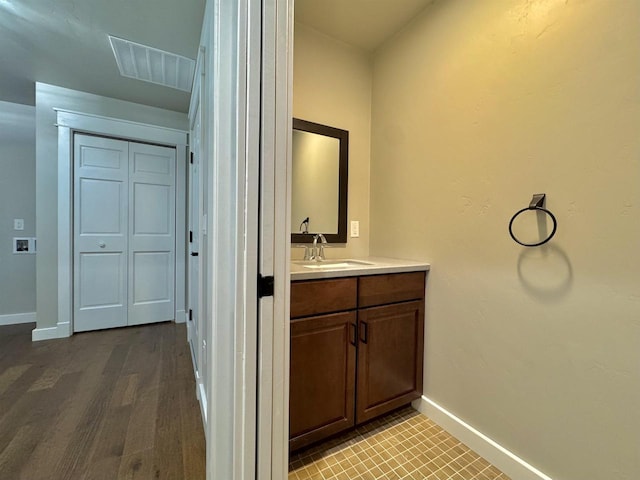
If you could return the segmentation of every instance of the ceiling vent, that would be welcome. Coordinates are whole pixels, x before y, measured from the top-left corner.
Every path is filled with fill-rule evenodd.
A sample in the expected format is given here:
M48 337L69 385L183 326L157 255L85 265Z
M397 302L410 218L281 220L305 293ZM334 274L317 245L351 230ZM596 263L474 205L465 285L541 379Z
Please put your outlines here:
M173 88L187 92L191 91L195 67L195 61L185 57L122 39L108 35L121 75L127 77Z

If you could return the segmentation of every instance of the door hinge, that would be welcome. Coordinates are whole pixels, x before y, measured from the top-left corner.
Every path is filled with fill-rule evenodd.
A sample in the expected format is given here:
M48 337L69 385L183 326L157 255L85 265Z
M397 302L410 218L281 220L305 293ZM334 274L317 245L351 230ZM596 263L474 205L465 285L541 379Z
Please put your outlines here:
M191 309L189 309L189 320L192 321L193 319L193 310Z
M268 276L264 277L260 274L258 277L258 289L257 287L258 298L268 297L274 295L274 276Z
M189 234L189 243L193 243L193 231L190 231Z
M190 152L190 163L193 164L194 162L194 152Z

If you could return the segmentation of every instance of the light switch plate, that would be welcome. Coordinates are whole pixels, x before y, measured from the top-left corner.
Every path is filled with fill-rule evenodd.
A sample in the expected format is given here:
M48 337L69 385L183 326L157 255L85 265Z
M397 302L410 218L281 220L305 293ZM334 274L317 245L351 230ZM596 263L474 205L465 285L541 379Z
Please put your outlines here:
M351 221L350 224L350 234L351 238L355 238L359 237L359 221Z
M14 230L19 231L20 231L24 230L24 219L14 219Z

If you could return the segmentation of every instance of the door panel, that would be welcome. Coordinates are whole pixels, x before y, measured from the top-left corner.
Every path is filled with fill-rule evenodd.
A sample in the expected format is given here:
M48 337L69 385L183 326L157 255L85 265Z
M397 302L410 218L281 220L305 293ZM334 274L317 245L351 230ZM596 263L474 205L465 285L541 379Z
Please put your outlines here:
M126 153L126 142L98 137L82 135L76 135L76 141L81 141L77 146L76 156L79 160L79 166L85 169L93 167L98 171L105 169L109 169L119 171L126 168L128 160ZM125 148L123 156L123 148Z
M353 426L354 422L354 393L356 361L355 335L356 319L355 311L330 315L311 317L291 321L290 401L290 449L294 450Z
M79 255L80 267L80 275L78 285L80 290L79 301L79 308L84 309L102 307L122 307L120 287L125 279L125 273L122 268L123 262L123 253L113 252L115 253L83 253Z
M127 261L126 257L128 228L127 219L128 188L127 183L128 147L127 142L84 135L75 135L74 151L74 332L123 326L127 325L127 281L126 277Z
M121 208L103 208L103 204L105 200L112 205L121 205L125 204L123 196L126 192L125 186L122 181L103 180L88 178L79 178L80 199L79 210L79 229L81 235L94 234L106 234L123 235L121 213ZM95 214L100 211L99 215Z
M172 175L172 163L169 156L152 154L152 153L137 152L134 158L134 163L133 168L135 173L146 173L166 175Z
M190 339L196 365L196 370L200 369L201 361L201 353L199 347L201 343L200 318L200 264L201 260L200 253L200 222L201 210L199 157L198 153L199 141L196 137L196 132L198 132L200 127L200 123L198 120L194 127L194 140L192 162L190 165L190 177L189 216L190 242L189 251L190 255L188 260L189 264L189 306L191 313L189 320L194 337ZM195 252L199 256L193 255ZM200 376L203 372L198 372Z
M129 147L129 258L129 316L128 325L134 325L173 320L175 316L175 172L176 153L175 149L130 142Z
M188 322L188 331L196 373L197 387L205 425L207 421L207 391L206 327L205 323L207 298L201 294L206 287L206 268L207 256L206 221L204 221L206 187L203 183L203 178L206 178L206 164L200 163L202 148L202 119L201 108L197 105L190 141L191 156L189 174L189 225L190 235L188 265L189 269L188 307L190 311Z
M137 276L134 287L133 296L135 304L140 304L156 302L166 302L171 300L173 285L173 280L169 277L171 259L170 254L163 252L158 253L150 252L136 252L133 256L133 260L134 270Z
M422 392L423 347L424 343L424 310L422 300L364 309L358 311L359 335L358 355L357 408L356 415L358 423L371 419L419 398Z
M171 234L170 229L172 225L172 211L171 207L172 199L170 186L140 183L136 182L133 187L134 217L132 224L134 228L133 235L151 235L155 236L162 235L166 236ZM154 241L158 238L154 236Z

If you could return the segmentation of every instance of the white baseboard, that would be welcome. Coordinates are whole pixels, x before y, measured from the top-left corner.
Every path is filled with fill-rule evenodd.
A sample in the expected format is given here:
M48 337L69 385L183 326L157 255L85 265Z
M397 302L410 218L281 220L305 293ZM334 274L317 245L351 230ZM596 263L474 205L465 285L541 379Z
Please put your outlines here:
M32 341L38 341L55 339L59 338L58 333L58 328L56 325L55 327L41 328L37 328L32 331Z
M190 344L191 345L193 341L194 333L194 328L193 323L192 321L188 321L186 322L187 336L187 340ZM194 370L195 368L195 360L194 362ZM192 354L194 353L193 351Z
M177 310L175 316L175 323L185 323L186 321L186 311L184 310Z
M203 426L206 433L207 431L207 397L203 382L198 382L198 397L201 409L201 413L203 421Z
M517 456L436 403L422 395L421 399L414 401L413 406L459 440L498 468L510 477L519 480L552 480L551 478L538 470Z
M28 313L22 313L12 314L0 315L0 326L13 325L17 324L32 323L36 322L36 312L30 312Z
M199 402L205 435L206 437L207 431L207 399L206 390L203 383L200 375L198 371L194 369L194 373L196 385L196 396Z

